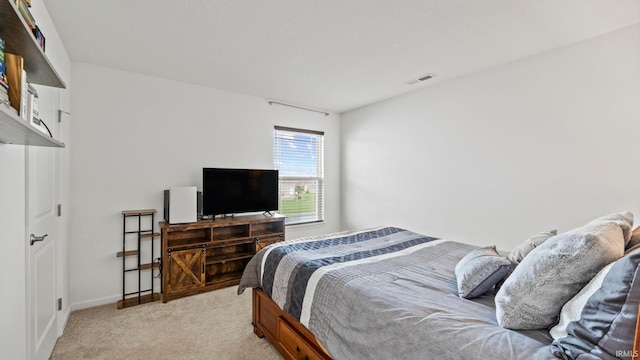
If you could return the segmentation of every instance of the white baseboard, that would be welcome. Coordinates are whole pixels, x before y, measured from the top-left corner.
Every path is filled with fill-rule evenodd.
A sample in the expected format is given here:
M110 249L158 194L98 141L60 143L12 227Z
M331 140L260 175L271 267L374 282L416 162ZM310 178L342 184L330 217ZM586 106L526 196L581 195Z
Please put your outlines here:
M62 336L68 322L71 312L71 308L70 306L68 307L62 311L58 319L58 337Z
M96 299L81 302L71 303L71 312L74 311L88 308L103 305L110 304L114 304L114 307L116 302L122 298L122 295L114 295L112 296Z

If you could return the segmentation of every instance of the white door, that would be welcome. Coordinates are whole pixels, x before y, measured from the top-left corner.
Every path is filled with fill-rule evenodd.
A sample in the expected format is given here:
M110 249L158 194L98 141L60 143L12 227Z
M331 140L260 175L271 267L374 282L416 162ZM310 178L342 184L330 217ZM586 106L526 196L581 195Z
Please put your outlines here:
M48 359L57 340L58 322L56 287L56 277L58 266L56 258L59 226L57 207L59 195L59 148L33 146L26 146L27 167L27 193L27 233L30 237L27 241L27 297L28 301L27 318L29 357L32 360ZM54 94L39 94L44 103L39 103L40 112L55 136L57 131L57 119L52 108L57 103L58 95Z

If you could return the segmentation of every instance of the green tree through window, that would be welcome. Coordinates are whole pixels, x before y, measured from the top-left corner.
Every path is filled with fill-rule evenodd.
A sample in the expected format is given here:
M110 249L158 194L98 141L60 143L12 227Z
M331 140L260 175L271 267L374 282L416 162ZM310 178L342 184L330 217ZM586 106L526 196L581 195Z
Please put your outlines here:
M324 217L324 133L315 131L289 128L276 126L274 132L274 167L279 170L279 212L287 216L286 224L294 224L323 221Z

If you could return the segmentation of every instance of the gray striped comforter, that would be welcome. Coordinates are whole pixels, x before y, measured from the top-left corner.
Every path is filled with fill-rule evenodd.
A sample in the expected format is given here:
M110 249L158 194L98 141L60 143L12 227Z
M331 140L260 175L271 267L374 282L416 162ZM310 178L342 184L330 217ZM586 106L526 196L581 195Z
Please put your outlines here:
M311 331L335 359L553 359L547 345L552 341L545 331L514 331L501 328L496 324L493 292L473 300L458 298L454 269L457 262L475 246L429 237L394 227L384 227L362 231L353 231L274 244L260 251L247 265L238 289L239 294L249 287L261 287L279 306L297 319Z

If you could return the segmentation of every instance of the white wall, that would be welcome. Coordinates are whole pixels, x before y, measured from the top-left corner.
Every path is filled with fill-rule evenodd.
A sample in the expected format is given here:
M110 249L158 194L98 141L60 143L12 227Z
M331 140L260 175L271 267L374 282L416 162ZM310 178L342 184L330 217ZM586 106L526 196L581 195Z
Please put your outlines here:
M640 222L640 168L636 162L640 154L640 24L615 32L506 65L342 114L342 227L359 228L383 224L405 227L421 233L481 245L495 244L508 250L536 232L556 228L562 232L603 214L625 210L633 211Z
M170 187L194 185L201 189L202 167L273 168L273 126L280 125L325 131L326 148L326 220L324 224L288 227L286 231L289 238L340 230L339 115L326 116L302 110L268 105L264 99L80 63L73 63L74 92L72 105L74 149L72 156L71 261L71 295L74 309L117 301L121 294L121 259L115 256L121 250L122 232L121 210L155 208L161 218L163 204L162 191Z

